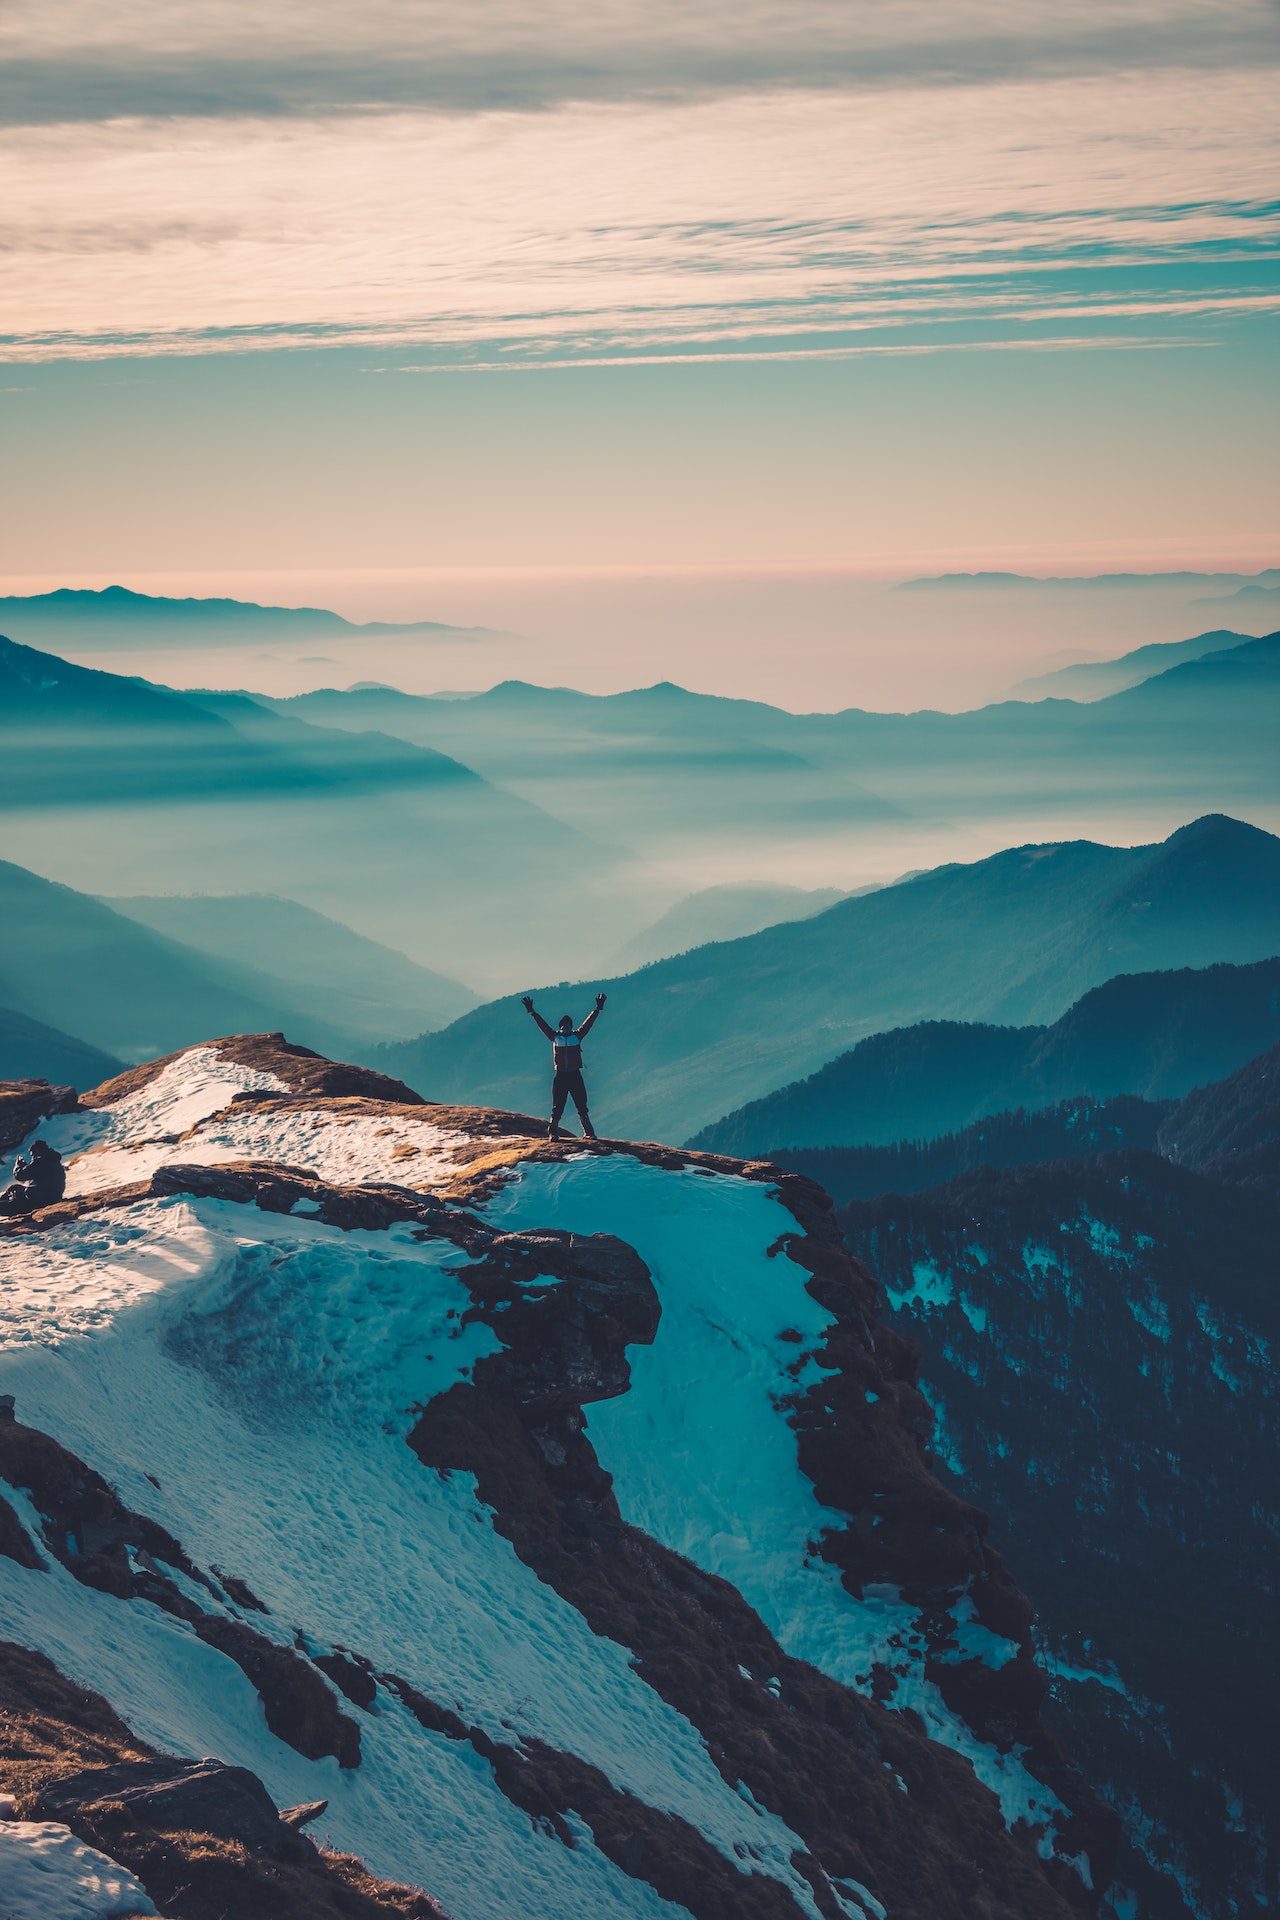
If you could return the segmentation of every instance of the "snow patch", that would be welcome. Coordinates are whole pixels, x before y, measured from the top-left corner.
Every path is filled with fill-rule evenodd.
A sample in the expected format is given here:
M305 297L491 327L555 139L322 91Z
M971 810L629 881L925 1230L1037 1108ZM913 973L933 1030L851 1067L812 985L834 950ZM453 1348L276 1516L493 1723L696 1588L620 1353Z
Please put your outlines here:
M890 1666L898 1683L889 1705L918 1711L933 1739L963 1755L999 1800L1006 1821L1046 1828L1063 1804L1025 1768L1020 1748L1006 1755L978 1740L924 1676L925 1646L912 1609L895 1589L867 1587L860 1601L847 1591L836 1569L810 1549L822 1532L846 1527L846 1516L822 1506L798 1463L796 1437L785 1416L796 1382L787 1367L797 1348L777 1338L780 1326L800 1331L805 1348L819 1345L832 1320L805 1290L807 1274L785 1256L767 1256L790 1220L773 1190L737 1176L660 1169L619 1154L566 1164L526 1164L483 1211L496 1225L558 1225L578 1233L611 1232L632 1245L649 1267L663 1307L655 1344L631 1350L632 1388L622 1399L590 1406L587 1430L603 1467L610 1472L624 1518L737 1588L787 1651L855 1690L869 1692L872 1665Z
M481 1323L459 1330L469 1296L457 1273L468 1261L451 1243L416 1239L411 1229L344 1233L311 1220L174 1195L11 1244L29 1292L10 1306L37 1326L0 1353L0 1383L17 1397L19 1419L50 1432L118 1486L122 1499L169 1529L201 1568L217 1565L245 1581L270 1611L252 1624L284 1644L351 1648L508 1744L530 1734L597 1765L617 1786L692 1822L738 1871L764 1871L787 1887L802 1912L818 1920L811 1890L791 1862L802 1843L777 1816L753 1811L719 1775L698 1732L634 1674L627 1649L594 1635L581 1615L521 1563L477 1497L472 1476L427 1471L405 1443L420 1404L447 1389L499 1343ZM381 1689L371 1713L345 1707L360 1723L364 1761L355 1771L304 1759L269 1733L257 1695L239 1669L161 1609L83 1588L56 1560L37 1572L0 1558L0 1612L9 1635L41 1650L80 1685L102 1688L140 1737L164 1749L251 1767L280 1806L327 1797L326 1836L386 1877L430 1886L457 1920L507 1920L512 1885L529 1920L670 1920L681 1911L611 1864L588 1840L569 1850L509 1804L471 1745L423 1730L400 1701ZM38 1532L29 1501L16 1492L14 1508Z
M0 1915L3 1920L113 1920L113 1916L156 1915L157 1911L139 1880L108 1857L78 1840L66 1826L54 1823L13 1821L0 1819Z

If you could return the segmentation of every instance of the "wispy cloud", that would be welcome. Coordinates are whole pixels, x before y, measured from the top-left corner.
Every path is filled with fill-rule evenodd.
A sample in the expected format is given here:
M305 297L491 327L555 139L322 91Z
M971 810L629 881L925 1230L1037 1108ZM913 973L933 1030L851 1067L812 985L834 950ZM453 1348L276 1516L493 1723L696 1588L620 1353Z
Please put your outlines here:
M574 101L701 97L727 91L958 82L1179 67L1204 73L1232 66L1275 65L1280 54L1275 13L1268 0L1021 0L946 0L708 0L470 0L372 0L356 9L338 0L285 0L268 9L235 0L10 0L0 23L0 48L7 66L2 115L16 124L140 116L310 115L341 110L417 106L466 110L543 107Z
M1274 311L1280 214L1273 196L1277 157L1270 74L1192 75L1176 72L965 87L789 94L465 115L390 113L308 120L144 121L10 129L0 140L8 197L0 235L6 266L2 326L11 358L331 345L428 347L445 361L573 360L753 349L770 354L1061 338L1116 338L1116 321L1151 327Z

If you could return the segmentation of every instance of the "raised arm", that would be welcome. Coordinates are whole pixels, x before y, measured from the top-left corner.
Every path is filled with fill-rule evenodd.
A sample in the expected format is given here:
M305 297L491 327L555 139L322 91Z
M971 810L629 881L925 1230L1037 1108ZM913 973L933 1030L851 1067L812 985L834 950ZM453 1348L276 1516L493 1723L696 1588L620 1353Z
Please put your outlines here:
M598 1018L605 1004L606 996L602 992L596 996L595 1006L582 1023L578 1030L579 1038L583 1038L587 1035Z
M546 1021L535 1010L531 997L525 995L522 999L522 1004L546 1038L554 1041L554 1031Z

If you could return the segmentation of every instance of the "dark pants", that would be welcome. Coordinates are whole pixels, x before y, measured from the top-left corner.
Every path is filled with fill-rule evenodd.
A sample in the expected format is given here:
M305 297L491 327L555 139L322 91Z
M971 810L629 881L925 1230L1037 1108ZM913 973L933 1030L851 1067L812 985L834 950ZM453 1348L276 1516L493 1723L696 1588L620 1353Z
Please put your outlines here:
M49 1202L37 1197L32 1187L22 1183L13 1183L0 1192L0 1217L20 1217L32 1213L36 1208Z
M594 1138L596 1133L589 1117L587 1093L581 1069L556 1070L553 1077L551 1125L554 1129L559 1125L567 1100L571 1097L577 1111L585 1137Z

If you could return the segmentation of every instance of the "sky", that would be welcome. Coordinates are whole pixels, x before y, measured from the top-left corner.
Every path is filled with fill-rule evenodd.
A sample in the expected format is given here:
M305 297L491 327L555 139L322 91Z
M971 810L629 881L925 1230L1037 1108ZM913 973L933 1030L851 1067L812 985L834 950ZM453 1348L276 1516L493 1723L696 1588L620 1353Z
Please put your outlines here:
M841 671L841 636L894 657L894 629L872 587L921 573L1001 566L1036 574L1186 567L1251 571L1277 561L1280 157L1274 109L1280 37L1276 0L1084 0L1079 4L830 0L512 5L288 0L268 11L232 0L11 0L3 15L0 422L6 450L0 588L106 585L318 601L354 617L437 618L517 630L529 643L530 676L635 685L654 647L686 680L734 692L747 627L753 679L785 703L797 629L809 634L805 688ZM953 703L954 650L920 643L875 696L899 701L905 678ZM1007 677L1036 671L1072 638L1036 628Z

